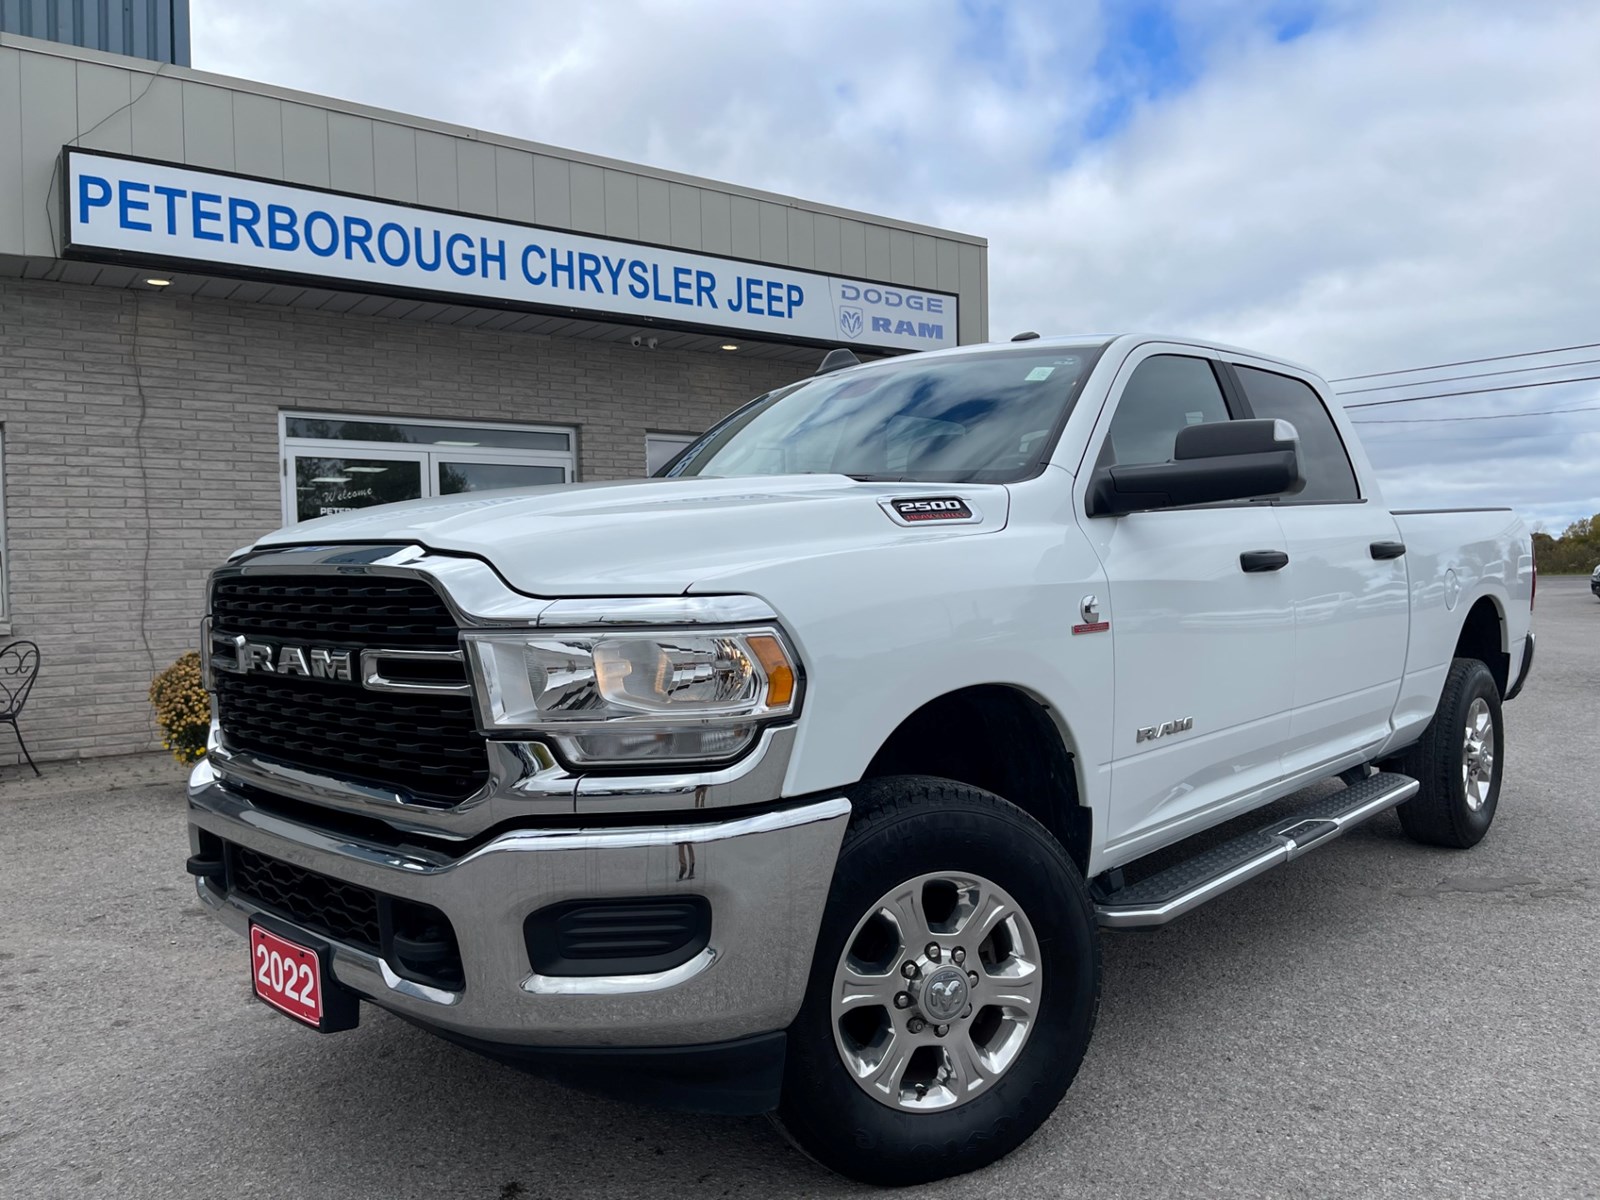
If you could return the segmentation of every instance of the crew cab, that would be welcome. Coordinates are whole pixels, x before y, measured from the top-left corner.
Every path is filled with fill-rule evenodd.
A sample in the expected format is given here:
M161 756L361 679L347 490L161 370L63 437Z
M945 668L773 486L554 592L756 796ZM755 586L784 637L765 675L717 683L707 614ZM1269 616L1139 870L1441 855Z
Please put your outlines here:
M188 792L193 872L201 901L249 941L254 993L283 1014L323 1032L351 1026L367 1001L460 1044L583 1087L715 1113L772 1113L803 1151L855 1179L899 1185L991 1163L1027 1138L1057 1106L1087 1050L1099 1003L1101 930L1152 929L1392 808L1413 840L1464 850L1485 836L1498 806L1504 758L1501 706L1521 689L1533 656L1534 568L1529 533L1509 509L1390 510L1345 415L1317 374L1288 362L1194 339L1127 335L1036 339L860 363L835 351L818 374L755 399L688 446L659 479L472 494L368 509L285 528L237 554L213 574L204 640L217 720Z

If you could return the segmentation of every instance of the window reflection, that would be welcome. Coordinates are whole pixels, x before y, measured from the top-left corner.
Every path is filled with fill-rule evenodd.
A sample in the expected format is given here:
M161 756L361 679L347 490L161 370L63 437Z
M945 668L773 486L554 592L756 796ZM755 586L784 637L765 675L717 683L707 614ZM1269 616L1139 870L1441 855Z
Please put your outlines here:
M474 463L441 461L438 467L439 494L452 494L464 492L558 484L565 482L565 471L560 467L499 463Z

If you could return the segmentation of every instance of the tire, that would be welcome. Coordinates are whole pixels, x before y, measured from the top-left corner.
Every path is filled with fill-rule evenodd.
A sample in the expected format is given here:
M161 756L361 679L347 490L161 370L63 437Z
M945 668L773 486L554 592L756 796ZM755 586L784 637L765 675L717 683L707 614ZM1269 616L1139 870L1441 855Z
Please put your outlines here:
M965 1173L995 1162L1024 1141L1050 1116L1069 1086L1088 1047L1099 1005L1101 977L1097 919L1081 874L1055 839L1036 821L1002 798L975 788L926 777L894 777L867 781L852 793L856 811L846 834L820 929L807 995L789 1033L789 1054L777 1123L804 1153L843 1176L874 1185L908 1185ZM873 1037L887 1041L876 1086L856 1079L875 1052ZM973 946L974 929L992 913L995 932ZM940 958L932 959L923 938L942 944ZM963 1002L970 1006L956 1016L940 1011ZM919 967L915 980L903 974L908 961Z
M1488 831L1496 811L1503 769L1503 725L1499 689L1487 665L1476 659L1456 658L1449 670L1436 713L1418 742L1401 757L1400 770L1420 781L1420 791L1396 809L1406 835L1421 844L1464 849L1477 844ZM1487 765L1482 762L1482 748L1493 757ZM1468 720L1472 721L1475 735L1469 735Z

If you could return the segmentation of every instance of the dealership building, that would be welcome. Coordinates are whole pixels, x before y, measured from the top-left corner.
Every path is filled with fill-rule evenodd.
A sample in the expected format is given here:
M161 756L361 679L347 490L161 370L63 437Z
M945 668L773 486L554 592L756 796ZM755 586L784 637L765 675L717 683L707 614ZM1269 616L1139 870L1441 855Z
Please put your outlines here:
M160 745L146 694L152 675L197 644L206 572L233 550L281 525L375 503L478 489L639 477L660 466L694 435L749 398L812 372L827 349L844 344L865 358L986 340L987 264L983 239L192 70L185 27L146 60L0 30L0 646L20 638L40 646L42 669L20 725L37 760L144 751ZM21 761L1 730L0 765Z

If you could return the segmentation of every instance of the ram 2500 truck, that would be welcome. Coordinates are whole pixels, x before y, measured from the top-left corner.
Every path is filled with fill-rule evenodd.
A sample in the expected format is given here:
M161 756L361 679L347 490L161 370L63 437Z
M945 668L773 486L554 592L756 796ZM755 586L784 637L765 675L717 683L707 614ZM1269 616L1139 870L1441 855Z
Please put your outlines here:
M248 940L256 996L325 1032L352 1025L363 999L463 1045L585 1087L718 1113L770 1113L807 1154L860 1180L904 1185L992 1162L1030 1136L1063 1097L1087 1049L1100 997L1100 930L1153 928L1391 808L1414 840L1470 848L1495 817L1504 763L1501 706L1521 689L1533 654L1534 569L1528 532L1509 510L1390 511L1346 417L1317 375L1284 361L1193 340L1120 335L978 346L825 370L736 410L653 480L473 494L376 508L287 527L234 556L212 576L205 642L217 725L188 791L192 858L200 899Z

